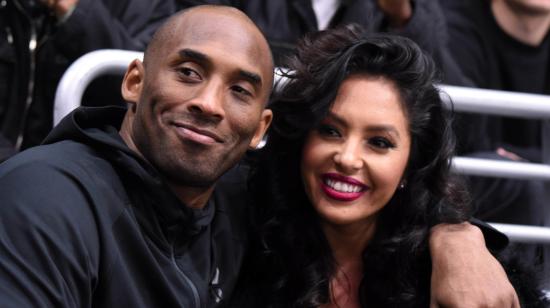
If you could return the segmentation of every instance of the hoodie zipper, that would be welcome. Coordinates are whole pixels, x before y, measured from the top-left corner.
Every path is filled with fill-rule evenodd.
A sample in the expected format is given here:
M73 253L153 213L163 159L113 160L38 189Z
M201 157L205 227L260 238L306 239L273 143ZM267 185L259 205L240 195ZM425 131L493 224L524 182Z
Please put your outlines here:
M27 95L26 99L19 131L15 146L16 150L19 151L22 145L29 110L33 100L35 87L36 61L36 55L39 43L38 40L38 36L36 26L33 21L31 17L27 14L18 1L14 1L15 5L25 17L28 21L30 26L30 38L28 47L29 49L29 79L27 87ZM44 37L43 43L46 38Z
M176 255L175 251L176 247L175 248L175 243L173 243L172 250L171 258L174 265L178 273L180 273L184 280L192 291L194 300L194 307L199 308L201 307L199 294L197 288L190 278L187 276L177 263L175 255Z

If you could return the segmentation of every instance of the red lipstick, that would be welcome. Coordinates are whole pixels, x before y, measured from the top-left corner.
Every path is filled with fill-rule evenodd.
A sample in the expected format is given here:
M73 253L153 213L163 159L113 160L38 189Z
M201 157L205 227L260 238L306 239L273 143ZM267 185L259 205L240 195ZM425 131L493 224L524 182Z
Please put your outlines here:
M322 174L321 188L326 195L330 198L339 201L353 201L357 199L363 195L369 188L368 186L357 180L350 177L345 176L335 173Z

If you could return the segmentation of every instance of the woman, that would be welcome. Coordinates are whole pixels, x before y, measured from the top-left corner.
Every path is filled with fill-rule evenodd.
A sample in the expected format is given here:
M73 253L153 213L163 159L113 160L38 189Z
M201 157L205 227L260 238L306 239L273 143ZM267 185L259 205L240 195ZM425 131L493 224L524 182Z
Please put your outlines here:
M255 192L256 213L253 218L257 229L254 253L249 256L234 307L428 307L430 303L430 263L428 247L428 233L431 226L440 222L458 223L469 219L470 213L463 189L451 176L449 172L454 143L449 116L434 85L435 71L433 63L409 39L393 36L371 36L363 39L357 29L341 28L320 33L303 41L290 65L290 81L272 103L274 118L267 145L259 156L259 165L252 178L251 185Z

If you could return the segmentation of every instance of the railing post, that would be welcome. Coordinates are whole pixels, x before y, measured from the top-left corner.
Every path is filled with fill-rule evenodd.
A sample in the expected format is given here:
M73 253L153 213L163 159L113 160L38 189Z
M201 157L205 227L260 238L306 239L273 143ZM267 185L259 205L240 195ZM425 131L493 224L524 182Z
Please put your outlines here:
M545 119L541 121L542 123L542 138L541 142L542 146L542 160L545 165L550 165L550 119ZM544 181L544 204L545 206L543 211L544 215L543 220L543 224L546 228L550 226L550 181ZM550 273L550 245L545 245L543 249L543 273ZM544 277L544 287L548 290L550 290L550 277Z

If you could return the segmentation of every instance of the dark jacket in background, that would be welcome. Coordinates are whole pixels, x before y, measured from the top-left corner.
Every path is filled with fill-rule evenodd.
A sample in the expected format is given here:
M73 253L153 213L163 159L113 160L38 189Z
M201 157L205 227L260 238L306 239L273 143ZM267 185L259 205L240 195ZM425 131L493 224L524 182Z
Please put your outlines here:
M448 23L449 39L449 49L465 76L473 86L481 88L541 94L550 94L550 32L539 46L529 46L515 39L503 31L498 24L491 10L491 0L463 0L441 1ZM462 145L467 145L460 148L458 154L493 159L505 159L494 152L501 147L531 162L541 162L541 125L539 120L508 117L484 116L464 114L462 123L477 123L478 132L457 129L457 134ZM521 180L482 178L474 178L472 186L473 194L480 210L478 214L480 218L498 222L550 226L550 211L545 200L541 182Z
M311 4L311 0L279 0L275 1L261 0L176 0L179 9L186 8L200 4L220 4L233 6L245 12L259 27L267 38L274 54L276 64L281 66L283 58L293 52L295 45L300 38L307 33L317 31L318 27L314 11ZM448 58L445 50L446 34L444 18L438 1L428 0L414 0L414 14L404 28L396 30L390 28L383 12L379 9L375 0L343 0L340 7L330 22L329 27L354 23L360 25L368 32L393 32L410 38L421 46L425 50L435 57L438 62L447 62ZM452 71L451 67L447 71Z
M14 148L18 145L18 150L39 144L52 128L53 116L53 102L57 85L63 73L74 60L86 53L97 49L110 48L136 50L143 50L157 28L174 10L172 2L160 0L80 0L72 14L68 19L60 23L45 9L37 5L38 0L0 0L0 136L9 141ZM120 83L101 83L92 91L102 98L120 97ZM114 103L101 101L98 104L105 105Z
M481 88L541 94L550 94L550 33L547 33L540 46L529 46L512 37L500 28L492 12L490 0L440 0L448 22L449 40L449 49L465 76L473 86ZM456 130L461 146L458 154L482 158L508 160L495 152L499 146L531 162L542 162L541 124L540 120L466 114L461 114L461 126ZM470 184L474 203L478 209L477 216L488 221L504 223L543 226L550 227L550 211L543 181L480 177L470 177ZM541 266L541 277L545 279L546 288L550 287L550 247L546 245L525 244L517 248L525 262ZM477 132L459 128L477 125Z
M465 77L469 79L473 86L480 88L540 94L550 94L550 34L549 32L539 46L530 46L519 41L505 33L496 22L490 7L490 0L454 0L452 1L441 1L448 23L450 52L460 66ZM501 146L531 161L540 162L541 137L540 122L535 120L526 120L517 118L491 117L486 132L490 139L488 144L473 150L493 150Z
M27 150L0 165L0 307L190 307L217 307L225 302L232 292L245 250L244 213L246 203L243 197L244 181L238 168L225 175L218 183L214 194L204 209L194 210L183 205L166 185L158 172L149 164L128 148L117 132L126 110L116 107L82 107L67 117L55 128L42 146Z

